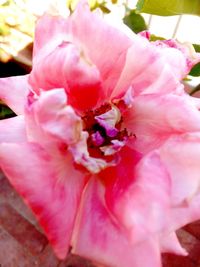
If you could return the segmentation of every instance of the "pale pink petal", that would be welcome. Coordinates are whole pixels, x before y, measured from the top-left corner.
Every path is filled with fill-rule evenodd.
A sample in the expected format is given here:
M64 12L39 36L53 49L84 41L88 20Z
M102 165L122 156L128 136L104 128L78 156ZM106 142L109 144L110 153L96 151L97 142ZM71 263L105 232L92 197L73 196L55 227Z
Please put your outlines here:
M60 16L54 16L46 14L39 19L36 25L33 54L33 59L34 61L34 57L41 53L48 53L52 48L61 43L67 38L67 34L69 25L68 26L67 20ZM49 46L50 43L50 48Z
M24 112L24 106L26 102L26 97L30 88L30 87L27 80L28 79L28 75L24 75L26 76L16 76L5 78L1 78L0 81L0 100L4 102L6 104L17 114L23 114Z
M115 168L115 173L110 167L110 175L105 172L105 173L113 183L112 185L106 188L106 202L110 210L120 223L126 227L129 236L134 244L145 240L147 236L155 236L163 231L167 228L168 222L167 217L169 213L170 203L170 180L168 174L165 169L157 154L155 152L144 157L134 168L133 159L131 163L127 149L123 156L123 158L119 164ZM125 184L123 180L127 181L127 175L129 179L129 183ZM122 185L123 183L127 186L126 187ZM115 177L112 177L114 173Z
M37 217L55 251L56 255L62 260L66 257L68 250L75 218L80 199L81 192L83 188L84 184L83 174L82 174L74 169L70 155L66 154L56 158L56 156L53 158L49 155L36 144L24 144L1 144L0 151L0 165L11 183L22 196L27 204L29 205Z
M190 71L193 66L197 63L200 62L200 54L195 52L194 48L192 44L186 43L180 43L176 40L172 39L168 40L158 40L151 43L160 49L164 57L165 61L169 63L171 66L173 70L175 75L180 78L184 78Z
M160 154L161 160L165 166L170 176L171 182L171 213L168 227L170 232L171 231L175 230L189 223L200 219L200 190L199 192L200 184L200 167L199 163L200 153L200 137L199 133L191 133L178 136L170 139L165 145L161 147Z
M199 162L200 156L200 137L199 133L191 133L177 136L170 139L160 148L160 154L161 160L165 166L171 178L171 204L175 207L181 205L185 205L189 207L193 197L200 194L199 187L200 189L200 166ZM199 214L200 217L200 211Z
M182 90L179 86L180 75L177 77L174 72L175 67L178 67L172 65L171 62L166 61L165 55L161 50L154 46L147 40L142 37L138 36L134 40L133 45L129 49L127 53L126 61L122 72L118 82L112 94L112 97L117 97L121 95L132 85L133 91L135 96L142 93L160 93L165 94L171 92L178 92Z
M113 89L118 80L121 73L123 69L126 58L126 54L128 49L132 43L132 40L124 33L106 23L97 13L91 13L87 4L83 0L79 5L75 12L73 14L71 18L71 25L72 37L74 41L78 44L91 61L96 65L100 72L102 79L104 83L104 89L107 96L111 96L110 95ZM133 39L136 36L133 32Z
M24 116L19 116L11 118L8 119L0 120L0 143L13 143L26 142L27 140L25 125Z
M161 251L164 253L173 253L178 255L187 256L188 254L186 250L182 247L179 241L175 232L171 232L167 234L161 236L160 241Z
M35 120L35 126L38 130L39 127L47 136L55 141L62 142L66 144L70 144L75 143L79 140L82 128L82 123L80 117L76 115L75 111L73 110L71 106L67 105L67 97L64 89L52 89L54 90L46 91L42 92L40 96L37 101L33 102L33 104L28 108L27 112L27 116L32 115L32 120ZM38 139L38 142L43 141ZM31 110L32 114L29 114ZM29 133L31 130L29 128Z
M104 186L95 178L90 181L85 191L83 196L80 210L77 218L75 230L73 234L72 252L92 260L105 266L120 267L124 266L129 267L161 267L160 252L158 243L147 235L145 241L133 246L130 241L128 236L116 221L113 220L104 203Z
M196 221L200 219L200 214L199 210L200 204L200 194L196 194L190 201L183 203L183 204L176 207L173 207L171 211L171 219L169 224L169 228L174 229L178 229L184 226L189 223Z
M199 104L193 100L190 96L186 95L180 96L170 94L162 96L157 94L150 95L144 95L135 97L132 107L123 114L124 124L128 131L136 136L130 140L129 145L133 147L142 153L146 153L160 146L172 135L177 134L181 134L187 132L196 132L200 130L200 114L198 108Z
M68 95L68 103L72 105L79 110L85 109L89 109L97 105L100 97L103 98L103 92L101 92L101 78L98 70L94 64L87 57L80 49L69 42L64 41L58 45L50 54L46 55L44 53L36 57L33 65L33 69L30 75L30 83L33 87L36 92L40 92L40 89L47 90L55 88L65 88Z

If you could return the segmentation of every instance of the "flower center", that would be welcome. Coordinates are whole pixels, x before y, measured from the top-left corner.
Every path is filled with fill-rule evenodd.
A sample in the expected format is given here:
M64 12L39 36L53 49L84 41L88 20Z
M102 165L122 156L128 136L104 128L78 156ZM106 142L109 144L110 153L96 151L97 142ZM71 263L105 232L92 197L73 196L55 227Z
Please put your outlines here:
M121 147L123 147L126 140L128 136L126 129L121 130L122 119L120 111L116 105L110 104L107 103L96 109L92 111L88 111L82 118L84 126L84 131L87 131L89 135L87 141L88 150L90 155L95 157L99 157L108 156L112 155L119 151Z
M125 144L129 136L126 129L122 129L122 119L121 112L118 105L108 103L103 105L99 108L89 111L81 118L83 126L80 139L76 144L72 144L69 148L74 157L74 161L79 165L83 166L92 173L97 173L106 168L107 167L116 165L119 161L119 157L118 153Z

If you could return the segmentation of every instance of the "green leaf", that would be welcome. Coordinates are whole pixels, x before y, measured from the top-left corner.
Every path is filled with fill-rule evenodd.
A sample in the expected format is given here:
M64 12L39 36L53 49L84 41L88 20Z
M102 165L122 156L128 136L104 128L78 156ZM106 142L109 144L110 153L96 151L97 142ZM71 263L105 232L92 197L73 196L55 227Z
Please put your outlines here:
M16 116L14 112L8 107L3 104L0 104L0 120L3 119L4 119Z
M103 4L99 4L99 6L98 6L102 11L103 13L108 14L111 12L109 8L108 8Z
M167 40L163 37L152 34L150 34L150 41L154 42L152 41L163 40Z
M189 74L190 75L195 77L199 77L200 75L200 63L197 63L191 70ZM198 44L193 44L193 46L196 52L200 52L200 45Z
M136 33L146 30L147 30L147 28L144 18L134 10L132 10L128 12L126 16L125 16L123 20L126 25Z
M137 10L140 12L146 13L163 16L179 15L183 14L187 14L200 15L200 0L139 0L137 4Z
M193 46L196 52L200 52L200 45L198 44L193 44Z
M191 70L189 74L190 75L196 77L200 76L200 63L197 63Z

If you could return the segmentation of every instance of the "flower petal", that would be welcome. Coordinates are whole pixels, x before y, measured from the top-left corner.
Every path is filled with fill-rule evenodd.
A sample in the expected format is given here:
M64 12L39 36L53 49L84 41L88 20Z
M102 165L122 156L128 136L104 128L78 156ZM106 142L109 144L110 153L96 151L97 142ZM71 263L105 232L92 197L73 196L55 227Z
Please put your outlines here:
M161 237L161 251L165 253L173 253L178 255L187 256L188 254L186 250L182 247L179 241L175 232L170 232L170 233Z
M164 231L167 226L167 217L169 213L170 203L169 205L170 197L170 182L168 174L158 156L155 152L148 155L139 161L139 162L134 168L134 165L130 159L134 155L128 156L128 149L121 152L121 156L123 155L121 162L116 166L114 171L110 169L109 173L104 172L104 177L108 176L110 180L114 182L108 187L106 187L106 194L105 192L106 203L109 209L114 215L121 225L125 227L132 242L132 243L137 244L140 242L145 240L147 236L155 236ZM124 188L122 185L126 182L120 180L127 180L126 175L128 176L129 181ZM115 179L113 176L114 173Z
M68 95L68 102L74 107L79 110L85 109L89 109L97 105L97 103L101 95L101 78L98 70L94 64L88 59L86 57L82 51L76 47L70 42L62 41L49 55L42 54L35 58L32 71L30 75L30 82L37 93L42 89L47 90L55 88L65 88Z
M88 5L85 1L81 1L72 16L65 20L62 18L51 18L51 16L46 16L40 20L36 29L36 42L34 50L33 70L30 81L36 91L40 88L45 89L64 87L73 99L73 106L79 109L86 109L96 106L98 100L102 103L109 97L115 85L124 66L127 51L132 43L132 38L138 38L133 32L131 39L125 33L106 23L96 12L90 12ZM103 87L100 85L103 80Z
M11 118L8 119L0 120L0 143L11 143L9 142L13 143L26 142L27 140L25 125L24 116L19 116Z
M160 49L164 57L165 61L169 63L171 66L173 70L175 75L180 79L185 77L190 71L193 66L200 61L200 54L195 52L195 50L192 44L186 43L180 43L173 39L169 39L171 40L158 40L152 43L152 44L156 46Z
M100 72L103 81L106 97L110 97L112 91L119 78L119 76L123 69L126 57L126 54L128 49L132 43L132 40L124 33L106 23L96 12L94 13L90 12L87 4L83 0L79 5L75 12L73 14L71 18L72 28L72 37L74 41L78 43L79 46L81 46L84 52L92 62L96 65ZM133 32L133 38L136 36Z
M1 100L5 103L17 114L23 114L24 112L24 106L26 102L26 98L30 87L27 80L28 79L28 75L23 75L25 76L16 76L5 78L1 78L0 81L0 100Z
M52 47L55 47L61 43L67 38L67 34L69 25L68 26L67 20L60 16L54 16L47 14L46 14L40 18L37 23L36 27L34 43L33 55L33 59L40 54L46 53L45 54L49 53L50 49L52 49Z
M0 151L0 165L11 183L22 196L27 204L29 205L37 217L55 251L55 252L60 259L64 259L66 256L68 251L75 217L79 203L81 193L84 183L83 175L79 172L74 170L69 154L62 158L53 159L43 150L38 146L34 144L24 144L1 144Z
M160 154L161 160L165 166L171 178L171 201L173 206L182 205L188 205L194 196L200 194L199 187L200 189L200 166L199 162L200 154L200 133L190 133L177 136L170 139L160 148ZM200 211L199 214L200 217Z
M165 55L161 50L154 46L147 40L144 37L136 36L139 37L134 39L133 44L128 50L125 65L118 82L116 85L112 95L113 98L118 97L122 95L131 85L135 96L142 93L160 93L165 94L171 92L177 92L184 90L178 86L180 86L179 79L180 81L180 75L177 77L174 73L174 68L178 66L172 66L171 62L166 61ZM180 51L177 52L179 55Z
M84 193L79 213L76 224L75 231L73 235L72 252L87 258L89 258L98 263L108 266L119 267L123 266L130 267L161 267L160 253L158 243L154 240L146 236L146 240L134 247L129 240L129 238L117 222L113 220L104 203L104 188L100 182L94 178L89 183Z
M200 204L200 194L199 190L200 186L200 167L199 163L200 151L200 137L199 133L189 133L174 137L168 140L161 148L159 153L160 153L161 160L165 166L170 176L171 182L171 212L169 224L169 231L175 230L189 223L200 219L200 212L199 208Z
M42 92L39 98L34 102L30 105L27 111L27 116L32 116L32 120L35 120L35 128L39 128L43 131L45 135L57 142L62 142L66 144L72 144L77 142L80 138L82 128L81 117L77 116L71 106L67 105L67 97L64 89L52 89L54 90L46 91ZM35 141L37 138L32 130L32 136L34 137ZM36 141L41 142L42 141L40 138Z
M142 153L146 153L154 149L159 147L171 136L175 134L181 134L187 132L196 132L200 130L200 114L198 109L199 104L196 102L188 95L178 96L170 94L164 96L156 94L146 95L139 96L134 98L133 106L129 109L123 115L124 120L124 124L128 131L137 137L130 139L129 145L138 151Z

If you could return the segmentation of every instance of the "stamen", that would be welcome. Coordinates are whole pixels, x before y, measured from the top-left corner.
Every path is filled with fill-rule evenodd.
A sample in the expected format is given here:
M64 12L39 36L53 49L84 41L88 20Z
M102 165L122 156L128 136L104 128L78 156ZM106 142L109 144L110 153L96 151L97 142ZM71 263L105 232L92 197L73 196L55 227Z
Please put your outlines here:
M105 113L98 116L95 116L96 121L106 130L106 134L110 137L115 137L117 135L118 131L115 127L116 124L120 121L121 117L121 116L120 112L116 106L112 106L112 108L108 111Z
M103 105L99 108L88 112L82 118L83 126L82 137L80 141L73 146L70 147L71 152L73 153L75 162L83 166L91 172L93 173L97 173L109 166L116 165L120 157L117 154L120 150L125 144L128 137L128 133L126 129L121 129L122 122L122 118L120 110L116 105L107 103Z
M97 147L102 145L105 141L105 140L102 136L99 131L96 132L91 135L91 137L92 141L95 146L97 146Z

